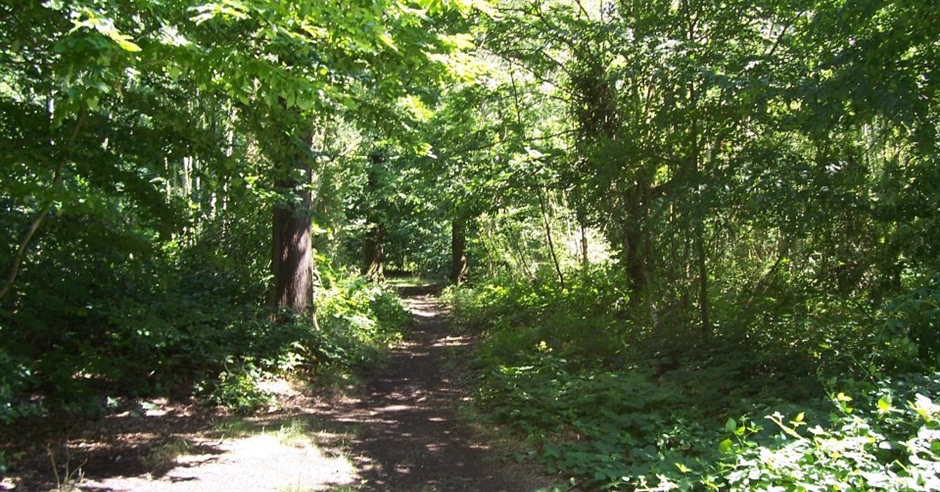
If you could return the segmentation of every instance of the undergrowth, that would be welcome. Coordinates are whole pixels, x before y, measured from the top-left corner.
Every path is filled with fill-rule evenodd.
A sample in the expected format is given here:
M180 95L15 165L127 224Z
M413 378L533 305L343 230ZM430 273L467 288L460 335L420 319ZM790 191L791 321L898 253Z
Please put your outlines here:
M530 459L569 477L574 485L586 490L757 490L780 491L882 490L906 491L940 490L940 406L936 405L940 377L925 360L917 360L918 346L906 337L906 329L879 312L865 322L837 310L770 319L759 325L735 325L733 319L718 319L713 333L703 334L690 327L651 325L648 320L623 314L631 308L608 273L582 277L562 292L549 282L522 283L504 282L449 291L456 318L465 328L485 331L487 337L476 353L480 379L477 400L487 417L524 438L527 450L515 456L519 460Z
M96 304L90 300L84 311L65 325L34 317L8 317L4 345L0 346L0 425L48 413L80 417L106 414L118 399L160 396L183 397L195 395L207 403L224 406L248 414L274 405L274 396L262 388L266 379L288 376L309 380L328 379L369 370L383 362L386 348L399 339L411 320L394 292L343 272L326 272L316 300L318 325L308 315L298 316L244 303L241 296L232 296L237 280L185 272L177 276L164 275L165 285L139 289L129 287L121 304ZM48 308L50 319L68 314Z

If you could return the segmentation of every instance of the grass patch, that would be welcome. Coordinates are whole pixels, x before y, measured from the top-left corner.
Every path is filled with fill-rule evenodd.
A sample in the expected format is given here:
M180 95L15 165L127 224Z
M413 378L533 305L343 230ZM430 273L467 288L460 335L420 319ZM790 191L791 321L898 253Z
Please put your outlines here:
M177 438L166 443L155 447L142 457L142 461L145 466L152 470L158 470L167 468L172 466L179 457L190 453L194 446L192 442L186 439L181 438Z
M250 422L240 419L232 419L218 423L209 431L208 435L213 438L221 439L245 437L253 435L258 433L258 426Z
M278 430L274 432L275 436L282 445L294 447L304 447L312 444L310 427L304 420L294 419L282 425Z

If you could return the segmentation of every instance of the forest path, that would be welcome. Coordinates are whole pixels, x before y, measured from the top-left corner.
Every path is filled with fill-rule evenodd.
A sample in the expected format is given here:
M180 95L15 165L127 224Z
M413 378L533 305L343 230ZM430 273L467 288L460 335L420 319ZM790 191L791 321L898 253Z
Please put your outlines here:
M26 431L13 451L6 439L0 439L14 459L9 475L0 477L0 491L102 491L181 492L226 491L315 492L529 492L549 489L553 482L535 467L505 460L506 448L494 442L493 434L460 415L460 405L469 398L467 356L474 341L467 335L454 333L446 310L432 286L398 288L416 321L402 343L390 351L388 362L351 395L317 395L284 381L272 381L267 389L278 394L278 409L252 417L239 417L196 405L157 400L143 402L100 420L79 422L63 432L43 432L38 427L35 440ZM46 449L56 455L55 465L47 456Z
M350 447L360 473L360 490L408 492L445 492L484 491L527 492L549 485L549 480L530 467L505 462L500 452L481 440L481 433L458 416L460 401L469 399L467 385L462 381L467 373L465 354L473 341L466 336L454 334L449 321L449 314L435 295L433 287L400 287L406 305L417 321L405 342L391 352L386 367L366 385L366 392L353 408L336 408L343 419L362 428Z

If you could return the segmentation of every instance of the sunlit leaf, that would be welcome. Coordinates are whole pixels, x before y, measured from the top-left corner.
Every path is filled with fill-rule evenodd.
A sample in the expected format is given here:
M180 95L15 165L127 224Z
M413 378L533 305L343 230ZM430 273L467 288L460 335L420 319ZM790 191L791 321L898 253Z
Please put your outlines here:
M733 443L730 438L724 440L719 443L718 450L721 454L727 454L732 452L733 447Z

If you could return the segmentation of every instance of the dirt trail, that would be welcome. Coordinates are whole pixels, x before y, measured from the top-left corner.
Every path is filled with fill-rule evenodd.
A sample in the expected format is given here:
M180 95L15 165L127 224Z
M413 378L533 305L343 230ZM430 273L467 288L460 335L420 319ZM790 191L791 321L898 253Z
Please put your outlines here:
M535 485L532 470L499 462L500 453L474 438L473 431L460 423L455 407L458 401L466 396L457 378L462 374L457 367L443 367L445 361L455 361L455 351L468 348L469 339L449 334L447 317L436 298L425 296L408 298L409 307L419 321L407 344L391 353L387 371L368 384L369 396L359 404L371 417L364 419L369 428L355 444L355 449L373 461L373 466L363 470L364 485L373 490L418 491L426 490L447 491L531 491Z
M417 322L405 344L393 350L386 368L367 385L367 394L350 408L335 408L334 415L363 428L350 445L360 472L360 490L408 492L453 491L526 492L547 486L550 482L531 468L504 462L499 451L482 442L478 433L459 420L457 410L460 400L469 398L465 387L458 380L462 374L459 352L469 350L470 339L453 335L449 330L447 314L436 297L420 289L405 290L403 295Z
M72 467L81 462L83 474L76 490L170 492L225 491L238 490L284 492L341 491L448 492L528 492L546 489L553 483L534 468L503 460L504 451L491 447L483 433L457 416L461 400L468 399L468 388L458 380L467 373L462 364L471 339L450 333L447 314L429 287L400 289L417 323L402 345L392 350L387 365L370 379L358 397L325 398L307 395L284 385L279 392L282 408L277 412L249 419L232 419L192 405L184 406L163 402L143 412L126 412L72 430L66 438L51 447L71 456ZM0 490L47 490L56 485L49 460L34 450L16 464L10 476L0 481ZM176 451L163 465L154 469L152 458L171 448ZM299 425L304 431L299 440L283 429Z

